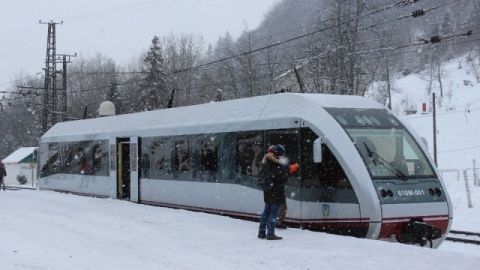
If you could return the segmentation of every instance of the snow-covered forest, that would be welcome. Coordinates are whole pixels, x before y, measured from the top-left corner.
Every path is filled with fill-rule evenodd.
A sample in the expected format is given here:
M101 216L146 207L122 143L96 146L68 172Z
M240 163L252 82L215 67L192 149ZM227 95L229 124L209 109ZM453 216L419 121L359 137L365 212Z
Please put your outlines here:
M471 59L473 73L480 79L478 35L480 31L480 2L463 0L399 0L395 1L377 0L283 0L271 9L258 29L248 29L236 40L226 31L215 44L206 44L202 36L185 33L176 35L158 36L152 33L151 44L145 44L145 51L132 56L129 65L118 65L116 59L100 54L90 58L77 57L68 68L68 111L66 118L71 120L96 117L98 105L103 101L108 100L114 103L119 114L276 93L282 91L358 95L369 94L382 103L388 105L390 90L396 74L406 75L426 71L431 87L425 91L437 91L442 94L442 64L468 54ZM0 145L0 157L4 157L20 146L36 145L42 131L41 126L42 97L38 89L43 87L45 79L40 76L19 74L15 83L6 87L7 92L1 102L0 124L4 143ZM17 89L17 84L33 87Z

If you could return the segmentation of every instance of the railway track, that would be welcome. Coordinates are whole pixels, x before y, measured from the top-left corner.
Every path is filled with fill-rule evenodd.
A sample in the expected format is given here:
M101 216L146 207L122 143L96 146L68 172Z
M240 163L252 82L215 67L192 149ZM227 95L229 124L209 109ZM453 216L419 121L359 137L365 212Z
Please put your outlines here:
M445 240L453 242L458 242L468 244L480 245L480 233L465 231L451 230L449 234L453 236L447 236Z

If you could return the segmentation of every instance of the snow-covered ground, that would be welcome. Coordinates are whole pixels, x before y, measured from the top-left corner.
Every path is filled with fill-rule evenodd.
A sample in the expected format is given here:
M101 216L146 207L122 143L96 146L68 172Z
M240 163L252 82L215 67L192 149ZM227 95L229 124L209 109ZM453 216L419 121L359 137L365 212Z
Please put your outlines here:
M338 236L291 228L276 232L285 238L281 241L271 241L256 239L257 223L208 214L143 205L118 200L83 197L46 191L26 190L11 190L6 192L0 192L0 226L1 230L0 245L0 270L45 269L51 270L122 269L337 269L403 269L418 270L422 269L450 270L455 262L455 269L477 269L480 264L480 247L462 244L446 243L438 250L380 241ZM478 230L480 223L480 187L473 190L476 196L473 209L467 209L463 198L462 182L450 182L456 217L454 228Z

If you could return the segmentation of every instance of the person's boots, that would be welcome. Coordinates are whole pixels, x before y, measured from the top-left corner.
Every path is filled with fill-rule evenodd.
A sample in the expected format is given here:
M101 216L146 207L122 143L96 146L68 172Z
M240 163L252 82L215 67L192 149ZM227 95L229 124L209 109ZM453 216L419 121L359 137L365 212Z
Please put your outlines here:
M267 235L266 238L268 240L281 240L284 238L276 235Z
M267 238L266 237L266 236L265 232L261 232L261 230L258 234L258 238L263 239Z

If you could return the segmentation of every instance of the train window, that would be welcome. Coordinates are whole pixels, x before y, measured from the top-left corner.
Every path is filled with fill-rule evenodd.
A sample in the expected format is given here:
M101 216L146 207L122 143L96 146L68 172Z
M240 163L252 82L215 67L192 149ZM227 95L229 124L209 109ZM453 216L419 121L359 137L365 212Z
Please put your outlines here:
M258 176L260 167L260 164L264 154L263 132L245 132L237 134L236 163L236 170L238 175L254 176Z
M61 171L60 146L58 143L52 143L48 144L40 144L40 152L42 155L40 158L41 162L40 167L40 173L41 177L44 177L58 173Z
M434 177L434 173L425 155L413 138L406 129L402 128L378 129L370 128L366 129L362 128L348 128L346 130L353 140L369 171L373 179L404 178L429 178Z
M78 162L78 167L79 173L83 175L87 175L91 174L91 171L90 160L88 160L87 150L86 147L83 146L79 146L77 149L76 155Z
M147 178L151 178L158 179L165 174L166 164L166 144L163 138L147 138L142 140L142 155L140 165L141 163L141 173L142 177Z
M200 142L201 149L200 150L200 162L203 174L201 175L209 181L216 181L216 174L218 170L218 142L216 136L208 136Z
M367 109L325 108L344 128L361 127L366 127L371 128L373 127L390 128L400 127L401 125L387 110L383 109Z
M299 129L289 129L287 130L274 130L266 132L266 144L267 146L280 144L284 146L286 150L286 153L284 158L288 159L287 163L293 163L295 162L300 164L300 134ZM296 187L300 186L300 173L296 173L291 175L290 173L287 185Z
M63 146L64 150L63 161L63 172L70 174L95 175L100 176L109 176L108 163L108 141L104 141L91 141L71 142L67 143Z
M81 142L70 142L63 145L64 150L63 169L64 173L71 174L90 174L90 170L88 166L87 157L85 153L85 143Z
M72 143L66 143L63 148L64 148L63 171L64 173L69 174L73 174L78 173L74 171L77 165L75 153L76 155L76 144Z
M217 135L218 141L218 159L219 157L218 166L219 164L218 179L227 182L234 182L236 170L236 137L236 133L226 133Z
M192 154L191 158L192 176L193 180L198 181L204 181L215 182L217 181L218 163L218 140L217 135L206 135L192 136L191 141Z
M92 167L92 175L101 176L108 176L109 174L108 164L109 160L108 145L108 141L106 140L104 141L94 141L92 142L93 146L91 147L92 151L91 153Z
M313 163L313 141L318 137L314 132L309 129L301 129L301 160L300 164L301 168L302 186L301 194L304 201L334 202L343 203L357 203L358 201L349 180L346 176L344 171L337 159L328 147L325 144L322 149L323 153L323 159L321 163Z
M57 173L90 175L105 176L109 176L108 161L109 163L108 148L108 140L102 141L85 141L77 142L55 143L48 144L41 147L48 147L48 151L42 151L42 153L46 153L49 157L40 157L41 167L41 176L45 176Z
M174 145L173 166L174 171L179 172L191 171L190 162L189 145L187 140L176 140Z

